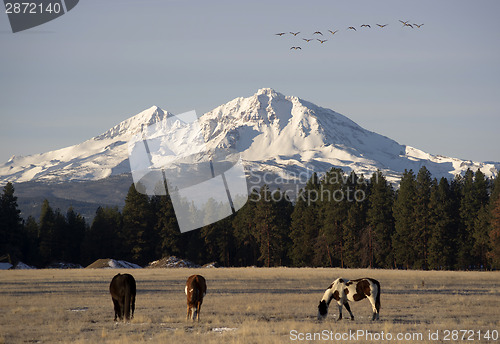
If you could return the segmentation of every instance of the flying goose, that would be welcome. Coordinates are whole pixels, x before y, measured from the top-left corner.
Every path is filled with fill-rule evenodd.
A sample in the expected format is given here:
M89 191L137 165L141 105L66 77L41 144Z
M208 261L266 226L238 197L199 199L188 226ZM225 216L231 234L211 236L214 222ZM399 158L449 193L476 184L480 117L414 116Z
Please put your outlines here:
M293 50L291 49L297 50L297 49L301 50L301 47L299 46L293 46L295 47L291 47L290 50Z
M321 43L323 43L327 41L328 40L324 40L316 39Z
M296 36L301 32L295 32L297 33L291 32L289 33L295 36Z

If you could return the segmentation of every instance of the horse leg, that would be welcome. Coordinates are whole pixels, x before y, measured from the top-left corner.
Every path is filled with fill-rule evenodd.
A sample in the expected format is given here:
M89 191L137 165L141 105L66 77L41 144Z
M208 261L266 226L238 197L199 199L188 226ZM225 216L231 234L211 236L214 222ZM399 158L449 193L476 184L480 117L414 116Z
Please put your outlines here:
M378 309L377 309L375 300L373 296L374 295L372 295L368 297L368 298L372 306L373 313L372 320L372 321L380 319L379 318L379 314Z
M125 317L125 296L124 296L121 301L120 304L120 312L121 310L120 314L121 314L120 320L125 319L126 322L127 319Z
M189 320L191 311L191 308L189 304L187 307L187 312L186 321Z
M353 313L352 313L349 305L347 301L344 304L344 306L347 310L349 313L351 317L351 320L355 320L354 319Z
M135 295L131 295L131 319L133 319L135 308Z
M122 313L120 313L120 308L118 300L117 300L113 298L112 299L114 306L114 313L115 311L114 321L117 321L118 316Z
M198 302L197 307L197 320L199 323L199 319L201 307L201 302Z
M342 303L340 303L338 304L339 310L339 316L337 320L338 321L342 320Z

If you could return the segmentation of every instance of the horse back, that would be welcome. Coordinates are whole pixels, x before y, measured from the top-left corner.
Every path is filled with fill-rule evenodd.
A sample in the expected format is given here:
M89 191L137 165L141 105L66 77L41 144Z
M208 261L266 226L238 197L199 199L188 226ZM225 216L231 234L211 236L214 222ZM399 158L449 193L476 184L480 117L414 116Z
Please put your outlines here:
M355 301L359 301L372 295L377 297L380 289L379 282L373 279L369 278L360 278L362 279L351 280L345 283L347 287L346 292L349 300Z
M194 304L198 302L202 302L204 296L205 296L207 288L206 287L206 281L204 277L200 275L193 275L188 278L186 282L186 286L185 290L187 295L187 302L190 304Z
M112 280L110 284L110 293L113 298L119 299L125 295L126 290L128 290L132 296L136 296L136 284L135 280L133 276L129 274L122 274L118 273L120 274L115 275Z

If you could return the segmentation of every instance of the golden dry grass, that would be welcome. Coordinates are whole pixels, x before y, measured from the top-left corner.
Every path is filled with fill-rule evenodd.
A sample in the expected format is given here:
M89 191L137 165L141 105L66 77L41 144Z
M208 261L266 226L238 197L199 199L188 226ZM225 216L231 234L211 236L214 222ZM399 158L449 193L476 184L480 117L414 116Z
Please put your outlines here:
M492 340L478 340L477 331L500 330L500 272L437 272L378 270L302 269L280 268L232 268L219 269L63 270L0 271L0 343L230 343L349 342L343 341L305 340L301 341L292 339L329 331L338 334L360 331L369 331L373 334L423 334L421 339L394 342L436 343L428 338L430 332L439 331L441 343L447 330L474 330L474 342L492 343ZM340 276L351 279L370 276L379 280L382 288L380 322L371 322L371 306L367 300L350 304L356 320L335 322L337 309L333 303L327 321L321 322L316 321L317 305L326 287L336 278ZM108 290L109 282L116 273L125 271L133 274L137 282L137 297L135 318L127 323L113 321L114 313ZM200 323L185 322L186 306L184 284L187 277L195 273L202 274L207 280L208 291L202 307ZM362 336L351 342L373 342Z

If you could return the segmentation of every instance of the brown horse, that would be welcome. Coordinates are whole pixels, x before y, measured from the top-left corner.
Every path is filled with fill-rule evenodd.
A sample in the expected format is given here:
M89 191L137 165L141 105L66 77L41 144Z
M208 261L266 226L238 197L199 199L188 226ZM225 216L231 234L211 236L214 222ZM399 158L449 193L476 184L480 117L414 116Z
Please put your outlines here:
M201 308L202 302L207 290L205 278L200 275L192 275L187 279L185 288L185 292L187 296L187 315L186 320L190 319L190 317L193 321L197 319L199 323L199 315Z
M126 320L133 318L135 307L136 288L136 284L135 280L133 276L129 274L120 274L120 273L113 277L109 288L112 299L114 306L115 316L114 320L116 321L117 317L121 320L125 319Z

